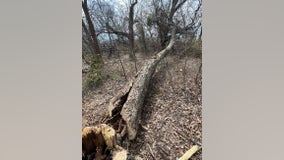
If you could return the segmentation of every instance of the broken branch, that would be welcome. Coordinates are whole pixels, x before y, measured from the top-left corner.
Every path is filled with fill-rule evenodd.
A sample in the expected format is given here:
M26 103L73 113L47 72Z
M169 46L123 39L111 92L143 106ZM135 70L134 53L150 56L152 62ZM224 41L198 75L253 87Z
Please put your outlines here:
M197 145L194 145L191 149L186 152L181 158L178 159L180 160L187 160L193 156L201 147Z

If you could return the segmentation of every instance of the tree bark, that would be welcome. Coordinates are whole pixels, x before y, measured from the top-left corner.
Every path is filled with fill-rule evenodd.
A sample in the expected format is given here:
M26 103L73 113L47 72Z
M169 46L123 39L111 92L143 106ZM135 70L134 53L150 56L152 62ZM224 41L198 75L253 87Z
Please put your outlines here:
M144 101L148 88L150 82L154 72L158 64L169 52L173 46L175 42L175 29L172 30L172 37L170 42L166 48L165 48L152 58L148 60L135 77L135 79L131 82L111 100L108 109L110 117L113 116L114 110L119 110L120 114L122 118L125 122L127 127L128 139L132 140L136 138L137 132L139 126L139 122Z

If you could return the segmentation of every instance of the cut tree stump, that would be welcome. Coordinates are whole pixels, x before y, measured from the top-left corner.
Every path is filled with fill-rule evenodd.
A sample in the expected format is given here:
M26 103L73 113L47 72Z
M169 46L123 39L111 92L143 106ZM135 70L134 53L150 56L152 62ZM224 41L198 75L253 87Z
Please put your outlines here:
M82 129L82 159L88 159L88 155L91 160L92 154L95 154L96 159L98 160L105 159L102 157L105 157L104 152L107 150L111 150L117 146L116 143L116 136L115 131L112 127L105 124L101 124L99 125L86 127Z
M147 92L149 84L153 75L158 64L169 52L172 48L175 42L175 27L172 31L172 34L170 42L167 47L158 53L152 58L146 61L144 65L130 83L126 85L124 89L117 94L110 102L108 108L108 116L110 117L117 116L121 116L125 123L126 123L128 136L129 140L132 140L136 138L138 128L145 96ZM115 118L110 118L113 119Z

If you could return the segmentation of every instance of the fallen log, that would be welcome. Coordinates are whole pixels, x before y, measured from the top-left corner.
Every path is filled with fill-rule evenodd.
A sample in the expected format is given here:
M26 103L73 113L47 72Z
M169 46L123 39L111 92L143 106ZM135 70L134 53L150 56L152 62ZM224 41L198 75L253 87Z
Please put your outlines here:
M126 125L129 140L132 140L136 138L139 122L141 116L141 112L147 90L152 77L158 64L169 52L172 48L175 42L175 27L172 31L172 34L170 42L167 47L158 53L152 58L146 61L144 65L137 74L131 82L110 101L108 108L108 116L111 117L115 116L120 116L124 121Z

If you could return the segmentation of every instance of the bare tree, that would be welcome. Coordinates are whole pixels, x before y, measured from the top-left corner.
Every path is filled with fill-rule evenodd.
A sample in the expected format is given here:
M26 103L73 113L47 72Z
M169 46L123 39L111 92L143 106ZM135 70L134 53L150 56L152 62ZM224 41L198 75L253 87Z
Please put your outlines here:
M129 44L130 48L130 58L131 60L135 60L136 59L134 51L134 28L133 30L134 22L134 8L137 3L137 0L130 0L129 12L128 21L128 32L121 31L117 30L113 27L107 22L106 27L113 33L122 36L127 37L128 39ZM135 62L135 66L136 68L136 64Z
M199 24L200 21L197 19L199 18L197 13L200 9L201 3L201 1L198 1L198 7L193 11L193 15L190 15L189 19L191 19L189 23L185 22L185 19L188 19L182 16L185 15L181 10L180 13L184 14L182 15L177 15L176 13L176 17L174 16L177 11L181 8L182 8L185 3L189 4L189 2L193 2L194 1L182 0L174 0L163 2L165 1L157 0L153 0L153 4L154 10L153 14L151 15L149 24L151 25L155 25L157 26L159 42L161 47L164 48L168 42L170 38L169 34L170 30L170 24L174 21L176 21L177 29L176 33L184 34L186 32L195 32L197 20ZM180 21L184 21L184 27L177 23L180 23ZM185 7L189 7L188 5Z
M137 25L137 28L139 37L139 41L141 45L142 50L145 55L147 55L147 46L146 42L145 31L143 25L141 21L139 21Z
M131 1L133 0L130 0L130 4L129 19L129 23L128 28L129 32L128 37L129 35L129 39L131 54L130 53L131 59L134 59L135 58L134 49L134 33L133 29L134 21L134 8L137 3L137 0Z
M85 28L85 33L86 31L88 35L89 33L90 38L89 39L91 45L94 51L94 57L97 64L97 65L102 67L103 61L99 44L97 36L92 20L90 16L88 7L87 0L83 0L82 2L82 6L85 16L86 20L88 24L88 30L84 22L84 19L82 22L83 28Z
M158 27L158 33L161 47L164 48L169 40L169 38L168 34L170 30L169 25L173 21L173 17L175 13L186 1L187 0L182 0L182 1L178 3L179 0L172 0L170 5L170 2L167 7L164 7L164 3L159 6L156 1L156 4L154 1L155 13L156 17L155 21ZM169 5L173 6L168 10L167 10L169 7Z

